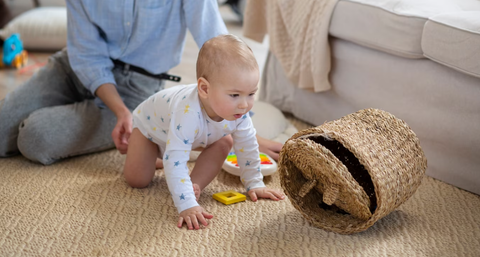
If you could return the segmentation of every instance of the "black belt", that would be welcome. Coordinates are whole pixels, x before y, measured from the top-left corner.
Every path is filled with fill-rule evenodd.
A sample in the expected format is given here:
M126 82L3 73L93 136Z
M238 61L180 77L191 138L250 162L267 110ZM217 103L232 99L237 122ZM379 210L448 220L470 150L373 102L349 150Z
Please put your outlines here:
M125 71L132 71L151 77L159 79L168 80L176 82L180 82L181 78L180 76L171 75L166 73L156 74L154 74L150 73L142 68L125 63L123 61L117 60L112 59L113 62L115 66L120 67Z

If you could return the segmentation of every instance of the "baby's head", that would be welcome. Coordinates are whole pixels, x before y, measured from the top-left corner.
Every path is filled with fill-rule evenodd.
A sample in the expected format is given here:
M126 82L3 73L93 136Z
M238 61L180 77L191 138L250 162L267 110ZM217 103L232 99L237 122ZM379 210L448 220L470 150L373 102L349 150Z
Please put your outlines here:
M240 118L252 108L254 100L254 95L258 88L259 72L258 65L252 51L245 42L233 35L221 35L207 41L200 50L197 62L197 76L199 93L200 99L210 117L215 120L219 121L223 119L232 120Z

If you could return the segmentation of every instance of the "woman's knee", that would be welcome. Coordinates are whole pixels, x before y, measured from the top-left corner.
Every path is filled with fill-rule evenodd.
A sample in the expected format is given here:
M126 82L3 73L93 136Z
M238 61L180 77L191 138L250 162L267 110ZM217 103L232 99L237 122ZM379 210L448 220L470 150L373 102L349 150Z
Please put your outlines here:
M19 132L17 140L17 145L19 150L23 156L35 162L38 162L47 165L54 163L56 160L50 157L50 151L53 147L50 140L52 136L45 130L42 120L42 117L38 117L34 115L32 115L19 124Z

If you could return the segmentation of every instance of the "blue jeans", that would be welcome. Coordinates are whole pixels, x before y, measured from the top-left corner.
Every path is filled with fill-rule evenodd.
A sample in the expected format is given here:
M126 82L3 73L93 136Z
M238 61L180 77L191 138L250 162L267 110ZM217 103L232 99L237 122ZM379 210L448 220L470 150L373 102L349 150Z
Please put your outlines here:
M96 105L94 95L84 87L70 67L67 51L63 50L50 57L48 64L32 76L30 80L6 96L0 103L0 157L9 157L20 153L30 160L47 165L65 158L111 149L115 147L111 137L111 133L116 123L116 116L106 107L102 108ZM144 100L164 87L164 81L149 77L141 74L115 67L112 71L117 83L117 89L125 104L131 111Z

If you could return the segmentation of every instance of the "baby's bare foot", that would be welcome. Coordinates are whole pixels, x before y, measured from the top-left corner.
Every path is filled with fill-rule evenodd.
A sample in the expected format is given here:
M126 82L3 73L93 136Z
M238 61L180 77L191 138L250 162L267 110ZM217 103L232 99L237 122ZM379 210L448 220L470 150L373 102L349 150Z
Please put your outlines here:
M194 183L193 186L194 192L196 199L196 201L198 201L201 193L201 190L199 185Z
M161 169L165 166L163 164L163 160L159 158L156 159L156 163L155 165L156 169Z

